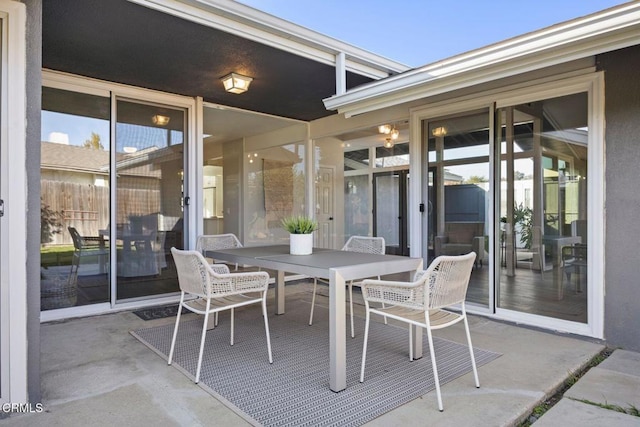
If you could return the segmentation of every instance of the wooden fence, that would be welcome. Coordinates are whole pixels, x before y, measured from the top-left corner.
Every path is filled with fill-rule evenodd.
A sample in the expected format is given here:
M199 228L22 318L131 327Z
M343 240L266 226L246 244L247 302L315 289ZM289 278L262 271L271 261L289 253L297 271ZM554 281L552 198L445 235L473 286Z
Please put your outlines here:
M110 201L110 188L89 184L50 180L41 180L41 206L46 206L62 226L58 228L58 232L43 236L43 243L50 245L72 244L71 236L66 228L70 226L75 227L82 236L98 236L101 230L107 229L109 225ZM146 215L160 212L160 190L158 185L153 188L149 188L149 181L146 182L138 188L132 185L128 188L119 188L117 192L117 223L127 223L131 215Z

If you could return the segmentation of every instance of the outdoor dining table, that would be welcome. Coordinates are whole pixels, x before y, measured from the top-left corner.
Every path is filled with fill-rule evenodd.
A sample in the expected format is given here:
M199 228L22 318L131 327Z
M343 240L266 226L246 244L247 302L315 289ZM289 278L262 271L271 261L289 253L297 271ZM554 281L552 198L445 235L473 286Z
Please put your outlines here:
M290 245L273 245L206 251L205 255L212 258L242 265L250 265L277 271L275 292L276 314L285 314L284 272L288 272L329 279L329 334L330 358L329 381L331 390L338 392L346 388L346 294L345 285L346 281L406 272L412 272L422 268L422 259L391 255L369 254L328 249L314 248L312 255L289 255ZM413 342L415 359L422 357L422 332L413 327L414 338Z

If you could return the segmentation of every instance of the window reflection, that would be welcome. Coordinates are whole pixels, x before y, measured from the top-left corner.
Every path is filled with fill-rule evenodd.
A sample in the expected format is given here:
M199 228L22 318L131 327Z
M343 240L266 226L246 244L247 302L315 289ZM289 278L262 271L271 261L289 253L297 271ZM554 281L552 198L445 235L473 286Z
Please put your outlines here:
M108 226L110 208L109 197L109 134L110 98L50 88L42 87L41 144L41 310L48 310L109 301L109 240L100 232Z

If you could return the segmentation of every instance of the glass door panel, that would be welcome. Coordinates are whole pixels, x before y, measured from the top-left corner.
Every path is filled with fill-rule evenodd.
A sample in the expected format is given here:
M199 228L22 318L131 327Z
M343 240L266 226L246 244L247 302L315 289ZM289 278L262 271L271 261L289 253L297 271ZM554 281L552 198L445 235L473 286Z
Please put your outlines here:
M122 100L117 100L116 142L116 217L115 232L111 229L111 236L116 242L117 299L122 300L179 291L176 273L170 251L170 247L183 248L185 236L183 222L184 211L183 196L185 125L185 111Z
M476 265L472 272L467 299L468 301L488 306L490 287L488 262L493 258L489 245L489 234L492 229L492 223L488 214L491 201L489 179L490 174L489 159L490 149L489 118L488 109L480 112L456 117L430 120L425 127L427 134L424 139L428 147L428 181L426 185L428 194L427 223L428 262L441 255L457 255L475 252L477 256Z
M107 230L110 216L110 152L109 147L110 97L93 95L46 87L42 87L41 146L41 311L100 303L110 302L109 242Z
M385 172L374 174L374 236L385 238L386 250L387 254L403 255L409 256L409 249L407 231L407 209L408 171L402 170L403 171Z
M497 307L583 323L587 323L587 236L586 232L587 214L587 95L583 93L503 108L497 111L499 145L501 161L496 163L501 184L501 195L498 213L500 220L500 265L496 290Z
M345 241L350 237L355 235L368 236L370 228L369 187L370 180L368 175L358 175L356 176L349 176L345 177Z

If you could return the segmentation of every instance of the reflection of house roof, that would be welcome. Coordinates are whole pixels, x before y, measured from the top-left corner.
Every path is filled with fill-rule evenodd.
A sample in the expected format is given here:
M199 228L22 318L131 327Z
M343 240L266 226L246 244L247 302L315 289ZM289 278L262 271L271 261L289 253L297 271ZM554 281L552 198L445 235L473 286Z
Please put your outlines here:
M109 151L105 150L92 149L78 146L47 142L41 142L41 168L50 170L67 171L83 173L90 173L108 176L110 157ZM154 178L161 178L161 172L152 170L152 164L148 161L143 164L130 165L124 171L120 165L122 161L131 157L131 155L119 153L116 156L119 163L118 170L120 174L130 176L140 176Z
M81 146L77 146L47 142L41 142L41 167L45 169L66 170L68 171L89 172L108 175L101 167L109 164L109 151L103 150L86 148Z
M446 182L450 182L454 181L457 182L461 182L465 179L461 176L453 173L445 169L444 172L444 179Z

